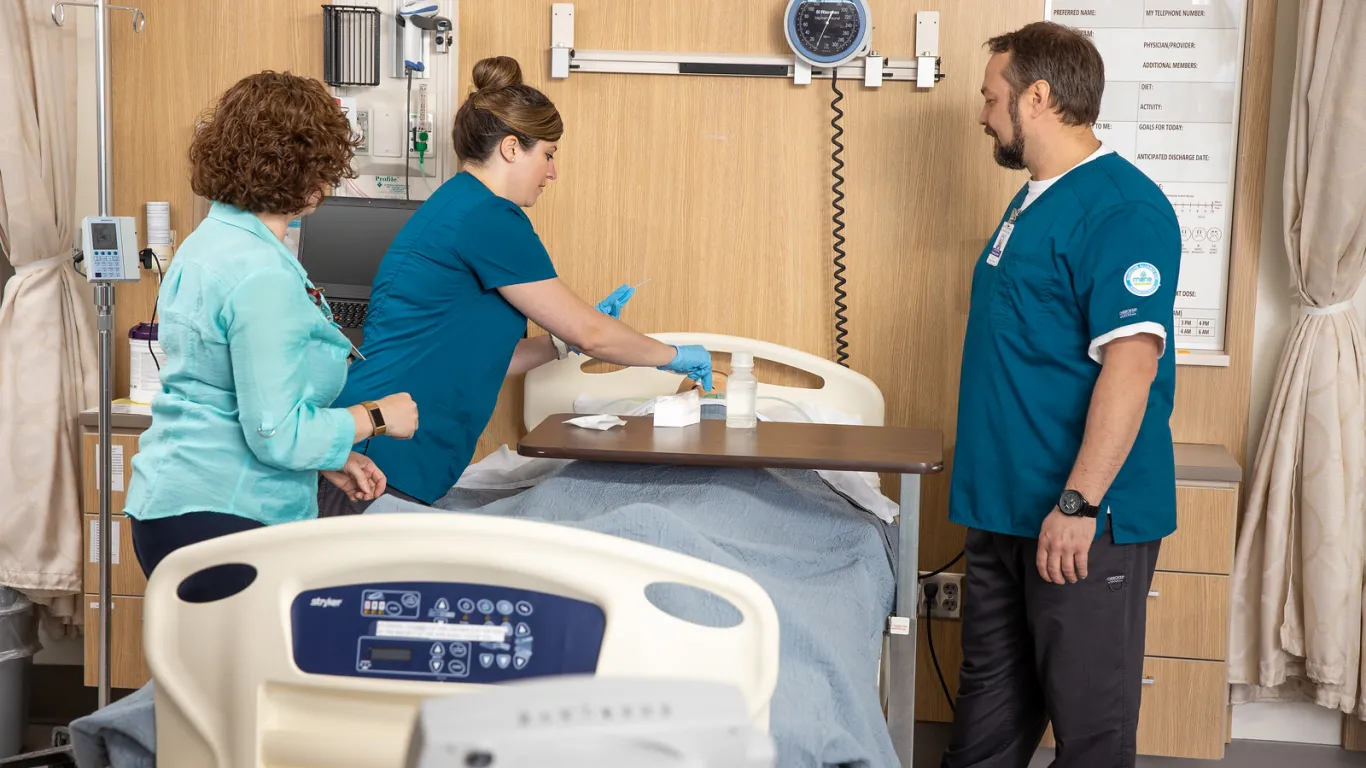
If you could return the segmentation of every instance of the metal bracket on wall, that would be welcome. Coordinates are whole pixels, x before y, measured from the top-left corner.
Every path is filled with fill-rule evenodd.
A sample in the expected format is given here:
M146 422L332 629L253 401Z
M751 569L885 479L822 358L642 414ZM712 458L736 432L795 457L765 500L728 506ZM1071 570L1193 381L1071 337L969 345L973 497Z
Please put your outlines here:
M566 79L572 73L604 73L785 78L799 85L809 84L814 79L829 79L834 71L840 80L863 81L868 87L879 87L884 80L914 82L917 88L930 88L945 75L941 72L938 51L939 12L930 11L917 13L916 57L911 59L884 58L875 53L839 68L814 68L792 55L686 53L598 50L577 50L574 46L574 4L557 3L552 6L551 78Z

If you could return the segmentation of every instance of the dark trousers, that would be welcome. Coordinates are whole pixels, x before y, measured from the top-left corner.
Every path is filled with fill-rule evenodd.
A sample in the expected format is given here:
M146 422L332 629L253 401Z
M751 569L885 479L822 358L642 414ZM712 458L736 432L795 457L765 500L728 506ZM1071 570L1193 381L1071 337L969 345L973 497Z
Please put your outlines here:
M223 536L264 527L262 523L235 515L210 512L193 512L170 517L144 521L130 518L135 552L143 572L149 578L159 563L172 552L183 547ZM226 567L203 570L186 579L177 589L181 598L193 602L205 602L235 593L245 587L254 577L254 572L249 575L240 568Z
M971 530L967 533L962 636L963 661L951 744L942 761L943 768L1026 768L1050 721L1058 744L1053 768L1133 768L1143 669L1147 601L1161 542L1116 545L1105 519L1106 531L1093 542L1088 558L1088 577L1073 584L1057 585L1046 582L1036 569L1037 540Z
M354 501L344 492L325 478L320 475L319 479L318 500L318 518L362 514L374 501ZM393 487L386 487L385 495L390 495L403 500L427 506L425 502L408 495Z

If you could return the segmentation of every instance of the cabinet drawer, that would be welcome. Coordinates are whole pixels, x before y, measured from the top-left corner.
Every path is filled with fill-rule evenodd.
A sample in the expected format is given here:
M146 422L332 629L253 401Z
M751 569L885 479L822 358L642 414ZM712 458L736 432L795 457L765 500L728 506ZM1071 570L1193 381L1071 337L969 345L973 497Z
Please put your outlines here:
M112 627L110 653L111 687L119 689L139 689L150 680L150 673L145 662L142 637L143 623L143 599L139 597L112 597L111 620ZM85 684L93 688L99 684L99 595L86 594L85 598L84 655Z
M111 541L111 577L110 592L116 596L140 596L145 593L146 579L135 554L130 520L122 515L111 515L111 526L116 534ZM87 514L84 521L83 538L85 591L90 594L99 594L99 555L98 540L93 537L99 526L99 515Z
M1238 492L1237 488L1213 488L1177 486L1177 531L1163 541L1157 564L1159 570L1230 575L1233 565L1237 518Z
M1137 737L1137 751L1141 755L1217 760L1223 759L1228 725L1228 699L1225 664L1217 662L1146 658L1144 668L1144 679ZM1051 725L1039 746L1046 748L1055 748Z
M112 434L112 449L114 453L111 472L111 513L121 513L124 509L127 488L132 474L131 461L138 449L139 433L115 430ZM88 514L99 514L99 493L97 485L97 458L98 434L86 432L82 437L83 511Z
M1144 687L1137 740L1139 752L1145 755L1207 759L1223 759L1228 713L1227 669L1224 663L1216 662L1147 658L1144 667Z
M1220 661L1225 660L1229 618L1229 577L1223 576L1157 572L1154 577L1147 603L1145 654L1149 656Z

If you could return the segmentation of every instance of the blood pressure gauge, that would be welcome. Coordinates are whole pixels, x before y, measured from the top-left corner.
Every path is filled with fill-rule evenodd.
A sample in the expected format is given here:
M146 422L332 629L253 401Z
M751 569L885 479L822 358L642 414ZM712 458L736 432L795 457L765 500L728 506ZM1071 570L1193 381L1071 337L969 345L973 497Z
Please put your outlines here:
M798 58L816 68L834 68L845 64L869 52L871 20L867 0L789 0L785 15L785 30L788 43Z

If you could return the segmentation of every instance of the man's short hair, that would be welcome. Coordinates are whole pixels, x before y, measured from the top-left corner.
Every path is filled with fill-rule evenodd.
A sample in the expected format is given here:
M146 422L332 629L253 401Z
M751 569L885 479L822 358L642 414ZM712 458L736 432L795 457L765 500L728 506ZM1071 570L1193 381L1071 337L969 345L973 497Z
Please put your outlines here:
M991 38L986 45L993 54L1010 53L1010 62L1004 73L1011 88L1012 99L1017 99L1026 88L1040 80L1048 82L1051 90L1050 106L1056 109L1065 125L1090 125L1095 123L1098 117L1105 80L1103 59L1087 35L1068 27L1050 22L1035 22L1017 30Z

